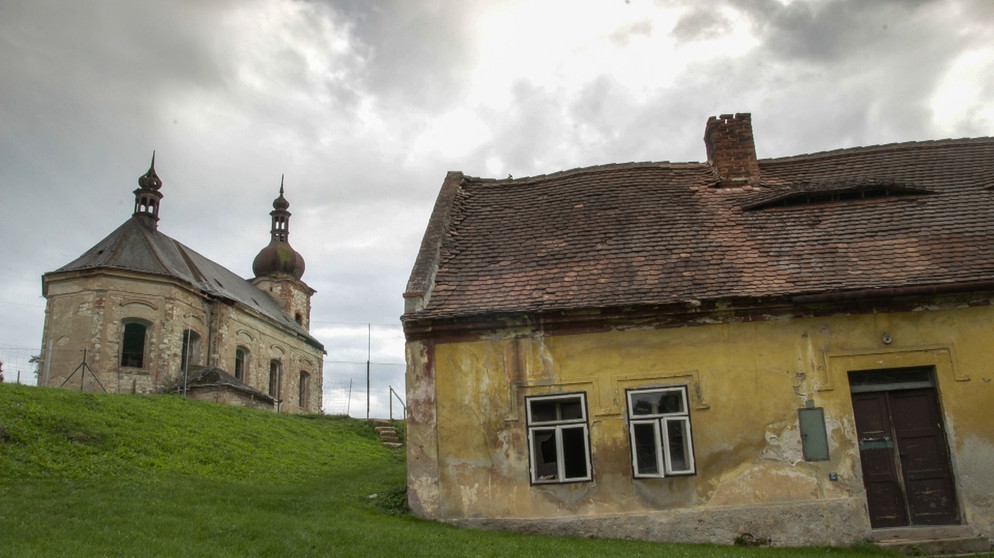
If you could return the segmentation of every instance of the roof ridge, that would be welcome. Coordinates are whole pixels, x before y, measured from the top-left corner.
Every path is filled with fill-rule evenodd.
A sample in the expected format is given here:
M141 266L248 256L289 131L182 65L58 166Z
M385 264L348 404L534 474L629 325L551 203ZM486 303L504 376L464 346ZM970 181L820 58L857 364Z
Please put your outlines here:
M662 168L705 167L709 165L705 162L681 162L659 161L644 161L640 162L609 163L584 167L580 167L549 173L516 178L495 178L468 176L464 176L464 180L475 182L510 184L525 184L577 175L621 169L655 167Z
M176 242L170 236L155 229L150 229L138 221L137 217L133 216L128 219L135 222L132 225L137 227L147 243L152 254L161 267L168 271L171 267L164 257L159 248L155 235L161 235L168 241Z
M764 158L759 159L759 163L772 163L789 162L819 158L825 158L848 155L857 152L879 152L942 146L952 146L973 143L981 144L994 143L994 137L985 137L978 137L950 138L930 140L919 140L870 145L866 146L857 146L778 157Z

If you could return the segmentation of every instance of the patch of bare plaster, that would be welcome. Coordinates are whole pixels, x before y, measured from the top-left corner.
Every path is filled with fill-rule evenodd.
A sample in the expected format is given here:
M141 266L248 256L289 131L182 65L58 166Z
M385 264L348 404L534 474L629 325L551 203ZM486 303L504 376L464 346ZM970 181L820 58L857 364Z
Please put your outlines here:
M808 391L805 386L807 375L803 372L796 372L792 386L796 397L799 401L798 405L803 407L808 399Z
M854 456L858 454L858 450L855 446L856 435L854 422L846 420L836 420L830 415L826 415L826 427L829 434L829 451L831 456L840 456L837 468L841 478L854 479L855 482L861 483L861 474L860 463Z
M460 494L460 499L464 516L465 515L473 515L472 513L466 514L467 511L476 508L480 486L478 482L471 485L465 484L460 484L458 487Z
M424 345L419 343L408 343L406 348L408 367L406 372L407 378L406 386L408 405L408 420L416 424L434 424L434 409L434 377L431 369L427 364L429 360L428 348Z
M436 517L438 513L439 497L437 484L433 478L427 476L413 477L409 476L408 481L408 486L409 504L415 512L426 517Z
M525 456L515 449L520 443L523 448L523 441L516 432L509 430L501 430L496 437L496 443L493 449L496 453L494 461L494 469L502 475L508 477L513 478L514 475L527 470L529 465Z
M532 338L532 345L535 349L538 363L541 365L538 370L534 370L534 373L551 382L555 380L556 375L554 359L549 348L546 344L546 338L537 332Z
M565 513L576 514L596 508L595 501L596 488L590 483L569 483L563 484L537 485L533 488L544 500L547 505L546 509L538 510L539 514L552 516Z
M721 481L709 504L719 506L745 505L810 500L818 498L818 487L816 479L809 474L783 463L759 463L748 467L737 476Z
M798 467L803 461L799 429L793 424L780 423L769 426L764 436L766 443L753 460L727 472L718 483L709 501L710 505L740 505L800 500L819 497L817 479L805 468Z
M982 438L978 436L968 436L963 441L955 456L958 471L971 471L973 474L961 474L959 480L963 499L975 507L974 520L982 519L985 523L994 524L994 482L987 472L994 461L994 447L989 439Z
M803 455L799 430L795 423L780 423L769 426L765 435L766 444L757 457L757 461L766 460L795 465L803 460Z

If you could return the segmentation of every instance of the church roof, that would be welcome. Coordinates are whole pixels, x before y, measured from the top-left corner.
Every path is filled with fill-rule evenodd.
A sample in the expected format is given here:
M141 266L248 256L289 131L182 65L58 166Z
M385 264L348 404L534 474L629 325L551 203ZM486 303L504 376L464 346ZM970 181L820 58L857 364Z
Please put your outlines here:
M314 338L299 324L269 295L248 281L154 228L142 223L142 216L132 216L113 232L72 262L52 272L45 274L44 279L60 273L102 269L110 269L149 274L177 280L193 287L206 295L239 303L252 309L282 326L292 330L314 347L323 348L322 344Z
M968 289L969 285L994 284L994 137L892 144L758 160L758 181L737 184L722 177L714 164L654 162L603 165L526 178L500 180L476 178L452 171L445 178L408 285L405 321L490 315L682 304L739 298L789 297L922 286Z

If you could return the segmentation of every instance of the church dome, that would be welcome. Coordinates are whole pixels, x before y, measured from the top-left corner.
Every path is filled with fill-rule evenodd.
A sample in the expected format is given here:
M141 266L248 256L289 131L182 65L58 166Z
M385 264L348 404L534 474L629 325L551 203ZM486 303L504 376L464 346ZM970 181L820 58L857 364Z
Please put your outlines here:
M305 269L305 263L303 257L286 242L273 239L268 245L260 251L253 261L252 270L256 277L284 273L300 279Z
M273 210L270 214L272 218L271 239L270 243L260 251L254 260L252 268L256 277L280 274L288 274L296 279L300 279L305 269L305 265L303 257L291 247L288 240L289 234L289 219L292 214L288 211L289 203L284 196L284 189L282 178L279 195L273 203Z

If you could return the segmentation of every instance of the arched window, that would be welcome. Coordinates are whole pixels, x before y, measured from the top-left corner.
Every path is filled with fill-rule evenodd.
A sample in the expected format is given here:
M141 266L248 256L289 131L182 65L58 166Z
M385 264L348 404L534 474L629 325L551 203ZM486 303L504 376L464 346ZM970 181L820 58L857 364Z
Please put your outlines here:
M120 365L126 367L143 368L145 361L145 351L147 335L149 327L147 324L137 321L127 321L123 323L121 358Z
M246 375L249 358L249 350L242 346L236 347L235 358L234 375L237 380L244 382L246 381Z
M298 405L301 410L307 410L310 397L310 374L305 371L301 371L299 377L299 388Z
M269 387L269 395L279 398L279 389L281 370L281 362L277 359L272 359L270 362Z
M187 369L191 366L197 366L201 364L200 355L201 357L201 338L199 334L192 330L185 330L183 335L181 359L181 369Z

